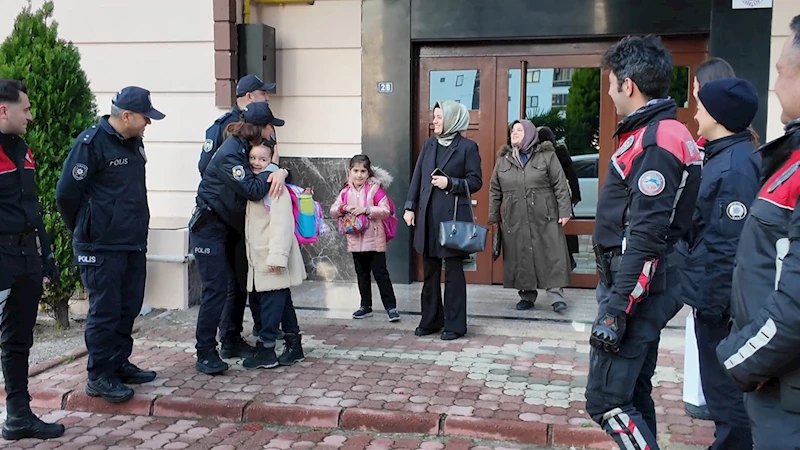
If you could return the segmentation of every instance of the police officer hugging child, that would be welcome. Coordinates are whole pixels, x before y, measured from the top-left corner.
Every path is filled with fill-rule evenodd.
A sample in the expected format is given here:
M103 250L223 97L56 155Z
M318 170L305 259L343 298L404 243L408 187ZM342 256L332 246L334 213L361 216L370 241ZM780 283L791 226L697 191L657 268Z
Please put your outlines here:
M234 271L226 252L232 238L244 234L244 214L248 201L262 201L268 192L275 199L286 195L285 182L289 174L287 170L274 166L268 171L252 173L247 156L252 148L261 145L271 134L275 126L283 126L283 121L274 117L267 103L257 102L248 105L242 109L242 122L229 124L226 129L226 138L207 166L199 186L196 200L197 207L189 224L191 244L203 286L202 298L196 328L197 352L196 371L207 374L220 374L229 368L228 364L221 359L217 349L216 332L218 328Z

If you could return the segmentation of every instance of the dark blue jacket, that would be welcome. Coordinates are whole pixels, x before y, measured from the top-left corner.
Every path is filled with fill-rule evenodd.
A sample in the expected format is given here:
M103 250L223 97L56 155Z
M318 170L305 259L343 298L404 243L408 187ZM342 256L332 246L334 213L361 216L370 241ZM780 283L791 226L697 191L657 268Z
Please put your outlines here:
M681 273L681 294L685 303L697 309L698 317L709 322L718 322L729 314L732 278L737 247L743 224L760 186L760 171L761 159L750 139L750 131L745 131L706 143L702 180L691 227L686 238L676 245L676 250L687 258Z
M666 257L680 236L684 235L690 226L700 182L702 160L693 138L685 126L676 120L677 107L673 99L654 100L621 121L616 133L619 137L620 146L611 159L608 172L598 198L596 224L593 236L594 244L622 252L621 261L611 289L611 295L600 304L600 315L607 311L616 314L624 312L635 317L645 317L657 324L658 332L681 307L677 298L674 304L648 299L648 294L664 292L666 288Z
M233 109L216 119L214 123L206 130L205 137L205 141L203 145L198 164L198 169L202 177L209 163L216 152L222 144L224 140L223 135L226 128L229 124L240 121L240 111L237 105L234 105Z
M256 175L252 173L249 165L248 154L250 145L237 137L231 136L226 139L211 159L204 173L197 192L197 205L202 208L205 204L212 209L217 216L234 228L241 231L244 223L244 213L247 200L254 201L263 199L269 193L270 185L267 180L272 171L266 171ZM286 183L291 180L287 176Z
M150 217L145 178L146 156L142 140L137 137L125 139L108 122L108 116L104 116L97 125L92 126L79 134L63 165L62 172L56 188L56 203L67 228L73 233L73 244L76 252L109 251L146 251L149 221Z

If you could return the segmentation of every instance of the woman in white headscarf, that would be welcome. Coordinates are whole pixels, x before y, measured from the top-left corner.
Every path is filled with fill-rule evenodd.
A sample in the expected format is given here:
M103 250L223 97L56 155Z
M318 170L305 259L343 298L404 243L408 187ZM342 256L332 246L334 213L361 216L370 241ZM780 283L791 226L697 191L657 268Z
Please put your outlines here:
M441 247L438 239L439 223L452 220L456 199L458 204L457 221L472 221L472 207L466 192L475 193L482 188L481 160L477 143L461 135L469 123L469 113L467 107L455 101L436 102L433 120L435 135L426 140L414 170L405 205L404 219L408 225L414 227L414 249L424 257L424 283L421 295L422 318L415 332L417 336L430 335L442 330L441 340L452 340L463 336L467 332L466 295L466 281L463 268L463 261L469 254ZM445 289L443 306L440 279L443 260L445 271Z

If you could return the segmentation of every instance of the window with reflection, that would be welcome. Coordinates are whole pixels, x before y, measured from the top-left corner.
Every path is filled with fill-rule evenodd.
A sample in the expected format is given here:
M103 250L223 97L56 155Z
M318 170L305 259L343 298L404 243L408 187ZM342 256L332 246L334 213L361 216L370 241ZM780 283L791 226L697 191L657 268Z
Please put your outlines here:
M430 74L430 88L429 86L430 110L434 107L437 102L448 100L456 101L466 105L472 110L478 110L480 107L480 70L476 69L472 70L467 69L463 70L453 70L431 71Z
M680 67L673 67L669 96L674 99L679 108L689 108L689 94L691 91L689 73L690 75L690 68L686 66L682 66Z
M522 119L530 120L537 126L548 126L553 130L558 145L568 149L576 175L581 200L574 207L575 217L579 219L595 219L598 190L599 137L601 90L601 68L550 68L538 67L526 69L524 93L521 88L521 69L510 69L508 75L509 88L508 105L508 123ZM576 263L575 273L595 274L594 254L591 245L591 236L569 236L568 243Z

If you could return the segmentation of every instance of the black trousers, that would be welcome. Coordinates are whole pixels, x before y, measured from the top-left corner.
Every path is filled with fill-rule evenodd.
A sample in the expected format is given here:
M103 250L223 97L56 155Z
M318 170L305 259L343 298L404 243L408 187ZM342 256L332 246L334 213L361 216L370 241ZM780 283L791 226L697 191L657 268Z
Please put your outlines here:
M744 395L735 385L717 358L716 348L723 339L728 336L727 320L707 322L701 318L695 317L695 332L697 340L700 375L704 393L710 413L716 425L715 436L715 441L709 450L740 450L751 449L753 440L749 420L744 402Z
M422 315L419 327L430 330L437 330L441 329L463 335L467 333L466 281L463 266L463 258L444 258L445 278L444 305L442 301L442 293L440 280L442 267L442 259L423 257L424 282L421 295L421 309Z
M628 323L628 328L617 353L611 353L591 347L590 352L590 364L585 395L586 399L586 412L614 439L621 449L645 449L658 450L656 414L655 407L652 397L652 380L657 364L660 329L648 319L634 316ZM600 282L596 293L601 311L611 295L610 288ZM649 294L646 301L658 303L664 299L664 293Z
M384 308L388 310L396 308L396 298L387 268L386 263L386 252L352 252L361 300L360 306L372 309L372 303L371 274L373 275L378 286Z
M242 335L245 311L248 301L256 330L261 330L261 318L259 301L260 297L256 296L249 296L246 289L248 266L244 234L229 228L225 249L226 257L234 273L229 282L227 296L224 303L219 326L220 337L223 341L232 342Z
M260 292L252 292L249 297L258 297L259 304L261 305L261 320L262 328L259 329L259 340L266 348L274 348L281 331L288 335L295 335L300 334L300 330L296 313L292 299L290 288L280 289L280 290Z
M23 242L17 245L0 244L0 338L2 370L5 381L6 401L10 413L27 408L29 404L28 387L28 364L29 352L33 342L33 332L37 317L38 305L42 295L43 272L41 259L37 251L35 237L31 237L29 242Z
M142 308L146 278L146 252L117 252L89 253L76 251L80 273L89 298L89 308L85 331L85 339L88 352L87 370L90 381L111 376L131 357L134 341L131 335L135 319Z
M217 347L216 335L221 322L223 311L232 281L235 276L233 268L226 252L230 228L215 216L211 215L208 223L198 230L190 233L190 244L193 249L200 279L202 283L202 296L198 314L196 329L196 347L198 355Z

